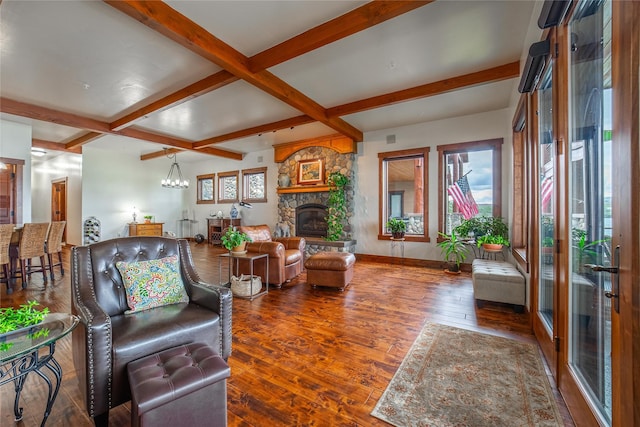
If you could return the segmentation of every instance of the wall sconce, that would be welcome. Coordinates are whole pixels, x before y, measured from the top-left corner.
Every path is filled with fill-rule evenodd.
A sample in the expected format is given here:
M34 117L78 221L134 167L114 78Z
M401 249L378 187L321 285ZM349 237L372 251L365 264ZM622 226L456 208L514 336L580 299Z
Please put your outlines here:
M532 92L536 85L544 68L546 58L550 51L550 43L548 39L533 44L531 45L518 89L519 93L528 93Z
M540 29L544 29L558 25L562 20L571 4L571 0L545 0L538 21L538 25Z
M247 209L251 209L252 207L252 205L250 203L242 201L240 201L239 204L239 206L249 208Z

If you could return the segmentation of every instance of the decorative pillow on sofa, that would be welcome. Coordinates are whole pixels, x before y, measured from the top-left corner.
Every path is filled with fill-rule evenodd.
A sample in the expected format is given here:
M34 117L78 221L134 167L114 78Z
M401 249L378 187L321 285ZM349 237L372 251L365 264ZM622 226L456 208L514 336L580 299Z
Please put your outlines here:
M180 267L178 261L178 257L174 255L169 257L146 261L130 262L118 261L116 266L122 276L127 298L127 303L130 309L125 312L126 314L161 306L189 301L180 273Z

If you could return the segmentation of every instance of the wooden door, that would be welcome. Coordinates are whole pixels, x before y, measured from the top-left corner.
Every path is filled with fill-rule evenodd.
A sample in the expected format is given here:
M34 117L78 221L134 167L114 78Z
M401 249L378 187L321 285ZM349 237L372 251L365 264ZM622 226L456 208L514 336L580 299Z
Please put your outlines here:
M8 164L6 169L0 169L0 224L10 224L14 223L15 201L15 180L14 165Z
M67 219L66 215L67 185L67 178L52 181L51 190L51 221L66 221ZM66 241L66 226L63 235L63 241Z
M2 162L6 164L7 168L0 170L0 224L22 224L23 220L23 216L22 199L23 195L22 188L24 160L7 158L1 158Z

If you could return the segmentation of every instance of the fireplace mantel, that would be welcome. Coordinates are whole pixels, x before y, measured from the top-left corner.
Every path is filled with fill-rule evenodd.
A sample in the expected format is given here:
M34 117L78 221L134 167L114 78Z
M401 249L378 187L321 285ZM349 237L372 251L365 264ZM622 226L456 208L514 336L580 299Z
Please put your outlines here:
M280 194L303 193L322 192L329 192L329 185L314 185L312 186L301 186L281 187L277 188L277 193Z

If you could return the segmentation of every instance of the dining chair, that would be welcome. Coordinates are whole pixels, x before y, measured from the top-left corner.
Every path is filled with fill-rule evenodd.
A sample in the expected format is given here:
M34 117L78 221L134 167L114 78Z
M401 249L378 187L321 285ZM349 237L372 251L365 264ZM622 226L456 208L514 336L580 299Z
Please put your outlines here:
M34 273L42 272L44 283L47 283L45 256L45 242L49 225L48 223L25 223L23 229L17 252L18 264L23 288L27 288L27 277ZM40 265L36 266L32 266L31 262L33 258L40 258Z
M9 269L10 261L9 248L13 231L15 226L14 224L0 224L0 265L2 268L3 276L0 282L6 281L7 287L7 294L11 294L13 292L13 288L10 282L10 267Z
M67 221L55 221L51 222L45 244L45 252L47 255L48 267L51 280L55 280L54 271L54 267L60 266L61 276L64 276L64 270L62 262L62 242L64 230ZM57 254L58 262L54 263L53 258L53 254Z

